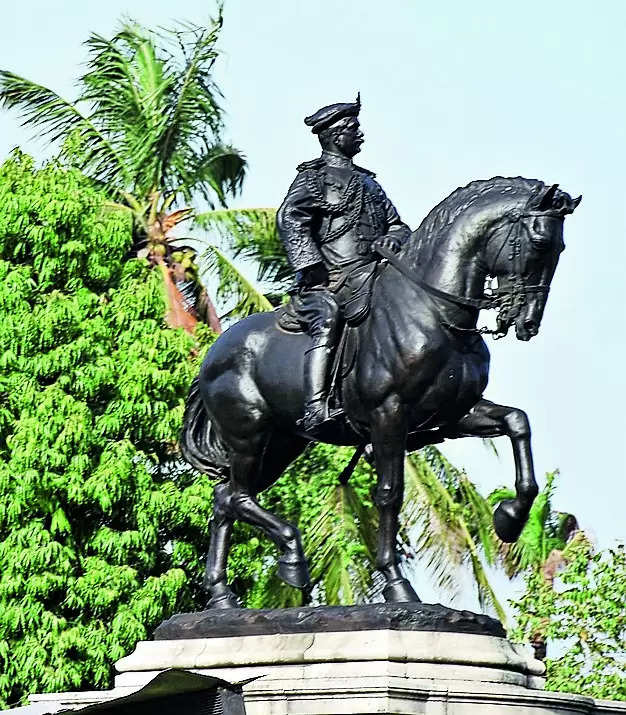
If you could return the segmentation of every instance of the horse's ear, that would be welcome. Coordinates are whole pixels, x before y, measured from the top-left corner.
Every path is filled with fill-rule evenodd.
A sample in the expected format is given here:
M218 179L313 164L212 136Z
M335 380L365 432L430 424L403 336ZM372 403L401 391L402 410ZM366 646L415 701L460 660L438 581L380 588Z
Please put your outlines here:
M548 210L553 207L553 202L556 192L558 188L558 184L553 184L542 196L538 206L538 211L544 211Z
M572 211L576 208L577 208L580 203L582 199L582 195L579 195L577 198L573 199L572 204Z

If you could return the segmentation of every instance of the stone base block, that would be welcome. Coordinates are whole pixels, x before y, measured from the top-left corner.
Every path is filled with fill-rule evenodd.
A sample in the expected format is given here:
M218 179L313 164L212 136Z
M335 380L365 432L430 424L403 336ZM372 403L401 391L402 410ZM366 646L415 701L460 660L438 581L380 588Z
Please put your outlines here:
M499 637L448 632L369 630L348 632L297 633L141 642L132 655L118 661L116 687L125 689L141 687L164 668L182 668L235 683L242 683L247 715L367 715L377 713L393 713L400 715L592 715L598 713L626 713L626 704L609 704L604 710L590 698L543 692L543 665L522 648Z
M527 649L507 642L500 624L484 616L421 604L379 605L365 607L288 609L284 611L213 611L175 616L157 629L156 640L139 643L133 653L118 661L114 690L106 692L51 694L30 698L40 706L37 714L109 700L136 692L166 670L187 671L241 685L247 715L369 715L384 713L413 715L626 715L626 703L599 702L580 696L544 692L543 666Z

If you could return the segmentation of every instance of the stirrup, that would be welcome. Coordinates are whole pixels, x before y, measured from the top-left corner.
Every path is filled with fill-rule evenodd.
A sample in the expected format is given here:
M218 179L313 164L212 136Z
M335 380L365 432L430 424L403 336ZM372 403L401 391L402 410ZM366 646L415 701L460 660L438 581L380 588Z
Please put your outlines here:
M333 419L329 412L327 401L328 397L324 397L309 402L306 404L303 417L296 421L296 426L307 432L314 432L318 430L324 425L332 421Z

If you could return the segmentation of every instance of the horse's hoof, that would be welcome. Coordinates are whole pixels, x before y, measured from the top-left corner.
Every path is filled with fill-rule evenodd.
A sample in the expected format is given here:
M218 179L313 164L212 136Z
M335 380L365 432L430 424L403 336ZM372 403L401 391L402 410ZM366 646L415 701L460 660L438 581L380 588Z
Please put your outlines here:
M308 589L310 586L310 577L308 567L306 561L288 562L279 558L278 565L278 574L282 581L289 585L299 589Z
M394 603L411 602L421 602L413 588L407 579L403 578L395 579L387 583L382 592L386 602Z
M494 528L497 535L504 543L511 543L517 541L526 523L528 516L528 511L520 511L516 504L516 500L511 499L500 502L495 511L493 518Z
M207 609L237 609L242 607L238 600L232 592L229 589L227 592L211 597L207 604Z

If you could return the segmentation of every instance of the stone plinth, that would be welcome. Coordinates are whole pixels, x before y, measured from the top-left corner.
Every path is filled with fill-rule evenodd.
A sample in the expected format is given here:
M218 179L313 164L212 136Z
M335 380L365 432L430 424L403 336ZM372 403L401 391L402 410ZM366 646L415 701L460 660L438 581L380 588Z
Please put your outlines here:
M544 692L543 665L524 648L507 642L499 623L483 616L431 606L383 605L337 609L287 609L283 611L213 611L175 616L157 629L154 641L140 642L133 653L117 662L116 690L100 694L103 699L136 691L167 669L183 670L242 685L247 715L365 715L391 712L399 715L626 715L626 704L598 702L586 697ZM94 693L88 693L89 702L94 702ZM75 699L69 707L80 706Z

